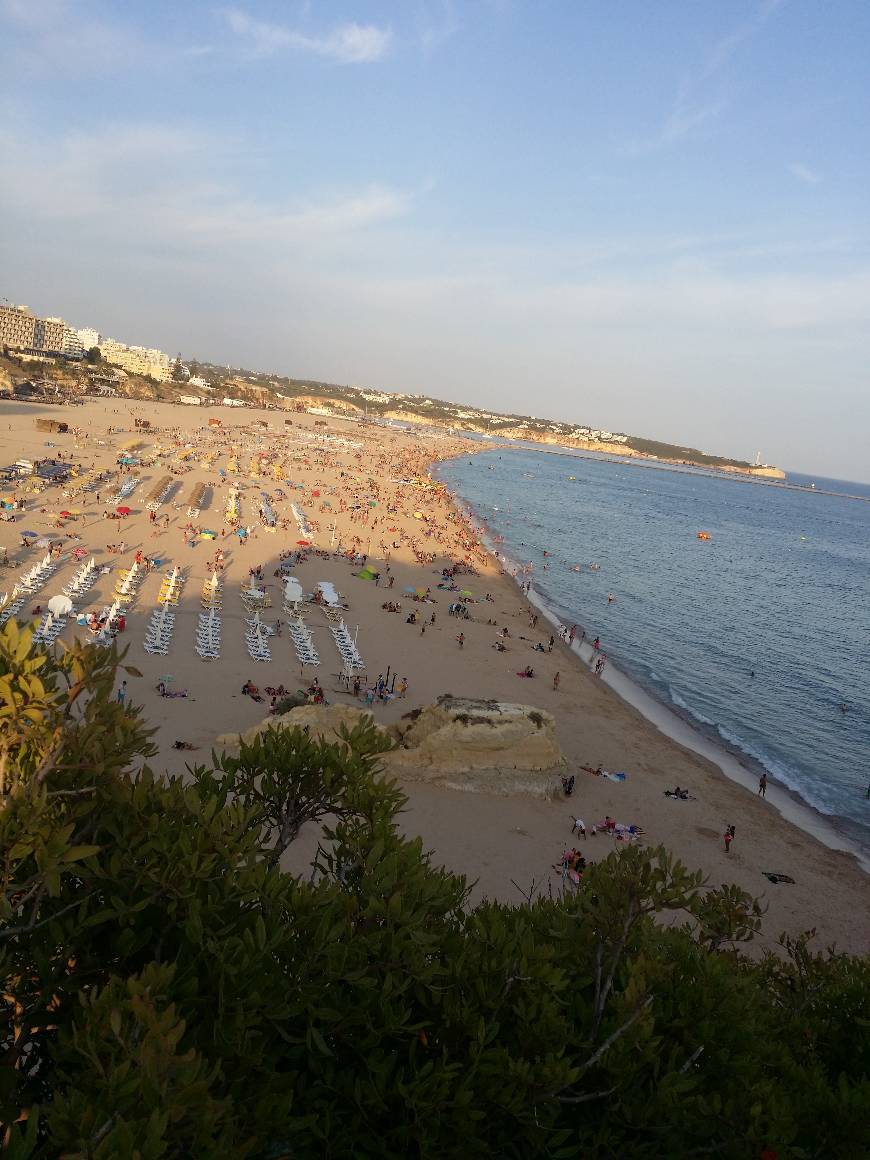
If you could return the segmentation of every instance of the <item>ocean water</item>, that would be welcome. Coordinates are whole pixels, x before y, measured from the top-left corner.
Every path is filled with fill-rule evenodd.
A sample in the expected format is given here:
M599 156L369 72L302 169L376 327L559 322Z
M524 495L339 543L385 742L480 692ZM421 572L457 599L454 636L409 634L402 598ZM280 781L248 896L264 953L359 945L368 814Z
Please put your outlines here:
M443 463L437 472L491 537L505 538L495 546L514 566L529 566L533 586L565 623L578 623L590 639L598 635L612 664L757 771L762 768L870 852L870 689L870 503L821 493L823 489L870 498L870 486L815 478L816 493L725 478L696 469L671 469L592 456L513 449L489 451ZM808 485L810 477L790 476L789 482ZM710 532L710 542L698 541L698 530Z

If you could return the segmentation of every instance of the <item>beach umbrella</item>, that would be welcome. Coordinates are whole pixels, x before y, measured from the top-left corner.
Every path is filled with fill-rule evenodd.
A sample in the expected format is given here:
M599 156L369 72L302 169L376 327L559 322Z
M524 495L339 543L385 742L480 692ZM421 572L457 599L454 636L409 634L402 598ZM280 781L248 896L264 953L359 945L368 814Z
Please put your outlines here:
M18 532L22 537L31 538L39 538L40 533L30 530L23 531Z
M47 605L49 612L58 617L68 615L73 606L70 598L64 595L56 595L49 600Z
M404 588L404 593L407 594L415 594L415 590L413 586L408 586Z
M80 547L75 549L73 553L74 558L78 560L83 559L87 554L87 549Z
M67 510L59 511L59 516L63 518L70 517L72 515L71 511Z
M50 547L51 543L50 538L42 537L37 541L35 546L41 548L45 548Z
M123 516L127 516L131 514L131 508L127 506L122 505L115 508L116 513Z

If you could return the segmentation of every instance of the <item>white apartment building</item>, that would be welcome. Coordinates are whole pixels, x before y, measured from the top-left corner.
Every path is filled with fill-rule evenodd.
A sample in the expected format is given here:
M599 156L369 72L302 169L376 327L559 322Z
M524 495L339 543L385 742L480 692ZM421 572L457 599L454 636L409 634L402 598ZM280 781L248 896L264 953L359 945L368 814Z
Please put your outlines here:
M77 334L84 351L88 351L94 347L99 347L100 343L100 334L94 327L77 328Z
M85 351L78 329L66 325L64 328L62 352L69 357L81 359Z

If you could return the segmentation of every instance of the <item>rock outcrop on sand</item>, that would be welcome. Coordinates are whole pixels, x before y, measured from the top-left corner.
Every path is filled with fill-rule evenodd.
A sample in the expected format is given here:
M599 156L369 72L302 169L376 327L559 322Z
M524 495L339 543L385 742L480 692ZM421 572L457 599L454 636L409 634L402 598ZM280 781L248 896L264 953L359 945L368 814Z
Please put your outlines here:
M269 728L307 728L313 739L322 739L331 743L339 740L339 730L344 726L350 731L371 714L359 708L342 704L322 705L302 705L280 715L271 716L241 734L236 733L219 735L215 742L220 746L235 747L242 741L250 744L262 732ZM386 735L389 731L378 729Z
M385 770L397 777L428 781L464 790L503 793L530 793L536 796L550 796L559 785L558 777L565 760L555 734L555 720L550 713L522 704L443 696L434 704L412 712L395 725L377 728L396 745L379 759ZM312 736L330 741L337 741L342 725L351 729L370 714L361 709L343 704L303 706L267 719L241 735L247 743L268 727L307 727ZM237 746L241 737L236 733L217 737L218 745Z

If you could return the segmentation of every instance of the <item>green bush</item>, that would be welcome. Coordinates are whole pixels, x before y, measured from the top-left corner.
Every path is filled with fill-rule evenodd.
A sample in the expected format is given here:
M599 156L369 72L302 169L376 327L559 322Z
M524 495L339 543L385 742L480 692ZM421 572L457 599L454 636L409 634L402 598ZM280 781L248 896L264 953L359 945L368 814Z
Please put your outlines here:
M760 928L758 906L734 886L712 891L664 850L628 848L590 869L579 892L516 906L490 902L471 907L466 880L434 865L418 839L400 837L395 818L405 799L377 770L382 741L368 724L328 746L296 730L265 733L257 742L180 778L157 778L146 765L154 751L138 710L112 700L116 655L78 646L56 657L34 650L30 632L9 624L0 635L0 965L4 981L0 1105L6 1153L17 1158L224 1157L362 1158L693 1157L860 1157L870 1150L866 960L811 951L808 938L784 942L781 954L752 961L738 947ZM303 878L281 869L281 855L309 820L324 827L314 864Z

